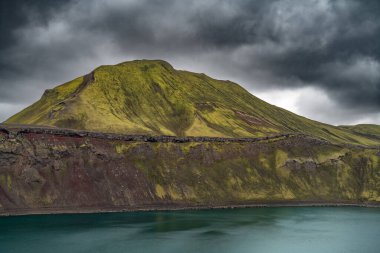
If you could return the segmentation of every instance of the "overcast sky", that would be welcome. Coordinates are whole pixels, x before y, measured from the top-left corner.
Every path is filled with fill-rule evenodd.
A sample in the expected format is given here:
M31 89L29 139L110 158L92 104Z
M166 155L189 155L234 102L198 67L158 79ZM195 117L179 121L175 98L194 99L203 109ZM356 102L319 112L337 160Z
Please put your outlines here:
M380 123L380 1L376 0L272 0L175 0L94 0L90 1L16 0L1 0L0 8L0 122L40 98L44 90L85 74L100 65L113 64L134 59L165 59L176 68L205 73L217 79L229 79L242 85L253 94L269 102L313 119L333 124Z

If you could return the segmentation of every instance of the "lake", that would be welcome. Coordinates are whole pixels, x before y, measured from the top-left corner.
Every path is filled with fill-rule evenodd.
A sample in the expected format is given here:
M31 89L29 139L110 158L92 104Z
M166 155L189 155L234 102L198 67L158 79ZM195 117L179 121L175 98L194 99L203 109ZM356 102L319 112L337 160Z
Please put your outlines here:
M111 253L118 252L139 253L169 253L173 252L184 253L190 252L203 253L270 253L274 252L293 253L330 253L376 253L380 252L380 209L372 208L298 207L283 207L279 208L261 208L218 210L186 211L113 213L99 214L52 215L7 217L0 217L0 253L26 252L41 253L47 252L60 253L93 252Z

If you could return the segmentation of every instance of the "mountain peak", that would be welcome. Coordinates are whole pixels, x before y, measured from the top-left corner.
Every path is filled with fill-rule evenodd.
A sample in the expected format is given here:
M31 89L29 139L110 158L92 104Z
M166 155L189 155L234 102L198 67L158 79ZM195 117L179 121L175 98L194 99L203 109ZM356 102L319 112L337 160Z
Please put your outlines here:
M157 59L141 59L137 60L134 60L122 62L116 65L120 65L125 66L136 64L135 65L149 66L154 66L159 65L165 67L169 69L173 69L172 65L168 62L163 60Z

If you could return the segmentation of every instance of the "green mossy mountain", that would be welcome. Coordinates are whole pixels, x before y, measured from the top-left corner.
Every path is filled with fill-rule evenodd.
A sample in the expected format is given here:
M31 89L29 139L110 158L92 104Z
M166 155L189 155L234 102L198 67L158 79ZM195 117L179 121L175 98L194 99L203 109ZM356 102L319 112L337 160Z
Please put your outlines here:
M333 126L308 119L262 101L235 83L213 79L206 75L176 70L168 63L158 60L142 60L122 63L114 66L101 66L90 73L45 92L40 100L9 119L0 128L0 215L50 213L197 208L268 205L339 205L380 206L380 125ZM181 136L205 136L209 137L183 138ZM245 139L233 137L254 137Z
M364 134L356 129L345 127L337 127L311 120L265 102L254 96L237 84L230 81L216 80L204 74L194 73L174 69L169 63L159 60L137 60L110 66L100 66L89 74L75 79L45 92L40 100L7 120L6 124L38 125L106 132L131 134L191 136L246 137L259 137L282 133L300 132L328 140L334 143L347 143L367 145L379 145L379 138L371 134Z

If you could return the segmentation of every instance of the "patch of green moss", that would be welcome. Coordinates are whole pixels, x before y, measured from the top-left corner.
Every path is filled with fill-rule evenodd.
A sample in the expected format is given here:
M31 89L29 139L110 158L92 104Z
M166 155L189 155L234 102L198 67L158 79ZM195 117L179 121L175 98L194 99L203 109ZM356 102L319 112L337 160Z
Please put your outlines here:
M191 149L195 148L199 145L201 144L199 143L193 142L189 142L187 143L183 143L181 146L181 150L186 154L188 154L191 150Z
M115 149L118 154L121 154L127 152L132 149L138 146L142 144L138 142L130 142L126 143L122 142L117 142L113 145L115 145Z
M7 183L8 190L11 190L12 188L12 179L10 175L7 175L7 181L6 179Z
M158 197L162 199L163 198L166 196L166 193L164 189L161 185L157 184L155 188L156 194Z
M7 179L5 175L0 175L0 185L2 188L6 187L7 183Z
M1 176L0 174L0 187L4 188L2 189L7 189L8 191L12 190L12 179L10 175L6 175L2 174Z
M281 150L277 150L275 156L276 162L276 166L277 168L282 167L283 167L288 159L288 154L285 152Z

